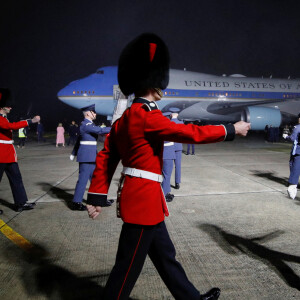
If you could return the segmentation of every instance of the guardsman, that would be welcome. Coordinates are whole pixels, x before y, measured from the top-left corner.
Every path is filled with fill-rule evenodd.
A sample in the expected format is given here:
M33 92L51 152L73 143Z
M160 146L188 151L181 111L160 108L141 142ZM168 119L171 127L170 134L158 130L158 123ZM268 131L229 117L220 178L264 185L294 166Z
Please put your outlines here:
M181 179L181 170L182 152L183 148L182 143L174 143L175 151L175 184L174 188L177 189L181 188L180 187ZM184 122L178 119L178 113L179 109L177 108L170 108L170 110L172 113L172 118L171 120L177 124L184 124Z
M174 196L171 192L171 178L173 167L173 162L176 159L174 142L170 142L166 141L164 142L163 157L163 161L162 176L163 174L162 188L167 202L171 202L173 200ZM163 113L163 115L170 118L172 114L168 112L167 113Z
M235 133L246 135L250 125L244 122L239 122L234 125L203 126L176 124L164 116L156 104L163 96L162 90L167 87L169 79L169 60L168 49L164 43L158 36L148 33L138 37L126 46L120 55L118 70L118 79L120 88L123 94L127 96L135 93L135 98L132 104L114 124L104 144L104 149L97 154L96 166L89 190L87 204L89 216L94 219L100 214L102 206L106 206L107 194L113 175L120 160L123 165L123 169L119 184L117 206L117 212L124 222L120 236L116 261L105 287L103 296L104 300L128 299L142 268L148 254L158 272L175 299L188 300L211 300L219 298L220 291L217 287L205 294L201 294L188 279L182 267L175 257L175 248L169 236L164 220L169 214L164 195L161 186L162 179L163 151L163 145L164 141L191 143L210 143L233 139Z
M17 160L17 156L16 151L13 145L12 135L12 131L15 130L26 127L32 123L36 123L40 120L40 116L36 116L32 119L25 120L17 122L11 123L8 121L7 116L10 112L12 108L12 103L10 95L10 90L5 88L0 88L0 183L4 172L5 172L9 180L14 200L15 205L15 209L18 213L24 210L29 210L34 208L35 203L28 203L28 199L23 183Z
M95 168L95 164L97 152L97 141L98 135L105 134L110 131L110 127L101 128L101 127L95 125L92 121L96 119L95 104L93 104L88 106L81 109L84 115L84 119L81 123L80 128L80 135L76 142L70 158L72 161L76 155L77 157L77 161L79 164L79 176L77 181L74 195L72 205L72 209L81 211L86 210L86 206L82 204L83 198L88 180L91 180L93 172Z
M295 198L297 194L297 187L299 179L300 173L300 136L299 138L300 132L300 114L298 114L298 125L294 126L294 128L291 135L289 135L285 133L283 134L283 138L285 139L293 142L293 146L291 152L289 164L290 166L290 174L288 182L289 185L287 190L288 194L291 199L295 199Z

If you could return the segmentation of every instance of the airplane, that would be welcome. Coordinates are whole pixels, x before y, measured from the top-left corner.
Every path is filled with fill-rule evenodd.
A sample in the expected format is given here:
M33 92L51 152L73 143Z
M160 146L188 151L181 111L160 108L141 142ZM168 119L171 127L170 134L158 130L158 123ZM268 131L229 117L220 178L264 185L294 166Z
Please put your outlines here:
M168 87L164 91L164 97L157 103L162 112L169 111L170 108L178 110L179 114L178 118L187 121L198 121L203 124L210 124L231 123L243 120L251 123L251 130L264 130L266 125L276 127L297 122L300 106L300 80L267 78L252 78L239 74L218 76L184 70L170 69L170 78ZM117 66L107 66L98 69L95 73L81 79L72 82L60 90L57 95L60 100L68 105L79 109L95 102L96 113L107 117L108 121L112 119L114 109L117 103L120 91L118 87L117 74Z

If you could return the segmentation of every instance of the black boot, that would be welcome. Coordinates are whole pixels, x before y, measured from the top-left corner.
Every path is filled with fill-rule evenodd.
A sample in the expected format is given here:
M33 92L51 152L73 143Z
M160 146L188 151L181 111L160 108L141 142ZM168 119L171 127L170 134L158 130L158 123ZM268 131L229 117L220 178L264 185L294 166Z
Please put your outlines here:
M114 202L114 200L112 199L108 200L107 199L106 204L107 206L111 206Z
M30 210L34 208L36 204L34 203L30 203L26 202L26 203L18 205L15 205L15 211L18 212L22 212L24 210Z
M171 202L173 200L174 196L175 195L169 193L165 195L165 198L167 202Z
M218 288L213 288L206 293L200 296L200 300L217 300L219 298L220 294L220 289Z
M86 211L87 209L85 205L80 202L73 202L72 205L72 210L82 211Z

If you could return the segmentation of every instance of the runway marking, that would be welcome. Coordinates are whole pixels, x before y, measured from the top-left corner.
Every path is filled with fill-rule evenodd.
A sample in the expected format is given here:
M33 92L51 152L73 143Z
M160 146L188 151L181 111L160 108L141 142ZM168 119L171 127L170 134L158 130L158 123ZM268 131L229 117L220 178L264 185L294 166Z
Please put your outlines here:
M2 220L0 218L0 230L4 235L5 236L19 247L26 251L27 251L33 248L34 246L26 239L16 232L10 227Z
M244 192L227 192L209 193L190 194L178 194L174 193L174 196L177 197L193 197L197 196L201 197L210 196L227 195L250 194L271 193L280 193L285 195L286 194L286 190L280 191L282 190L277 190L273 189L273 190L252 191Z
M52 188L56 187L66 180L72 176L76 173L78 172L78 167L74 172L69 175L61 180L57 181L50 189L35 199L34 202L35 203L45 196L50 192ZM63 200L57 199L53 199L55 200L45 201L48 202L52 202L61 201ZM41 200L40 202L42 202Z

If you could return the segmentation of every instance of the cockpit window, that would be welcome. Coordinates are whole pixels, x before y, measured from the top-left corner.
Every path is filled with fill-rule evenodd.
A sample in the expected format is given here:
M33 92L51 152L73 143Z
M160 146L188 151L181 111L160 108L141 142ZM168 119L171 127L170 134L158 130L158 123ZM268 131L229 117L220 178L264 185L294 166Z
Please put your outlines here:
M97 72L95 73L100 74L104 74L104 70L97 70Z

